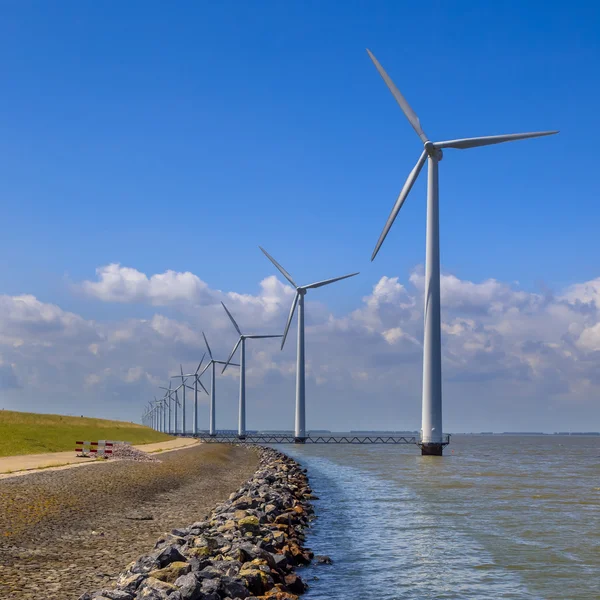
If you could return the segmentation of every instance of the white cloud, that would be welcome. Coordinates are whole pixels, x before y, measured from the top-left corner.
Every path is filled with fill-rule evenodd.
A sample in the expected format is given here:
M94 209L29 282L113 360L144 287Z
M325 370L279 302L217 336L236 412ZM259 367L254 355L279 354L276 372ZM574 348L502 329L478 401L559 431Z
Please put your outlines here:
M161 274L155 274L149 277L137 270L114 263L96 269L98 282L84 281L77 287L88 296L107 302L135 303L147 302L156 306L161 306L180 303L209 304L213 301L215 292L211 291L206 283L194 274L187 272L182 273L169 270Z

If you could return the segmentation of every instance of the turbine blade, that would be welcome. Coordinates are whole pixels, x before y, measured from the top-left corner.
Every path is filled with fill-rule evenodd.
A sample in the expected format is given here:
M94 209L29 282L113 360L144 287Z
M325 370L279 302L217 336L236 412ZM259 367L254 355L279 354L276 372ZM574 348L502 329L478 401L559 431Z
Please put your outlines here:
M200 383L200 379L199 379L206 371L211 365L212 362L218 362L210 360L198 376L198 379Z
M183 369L181 364L180 365L181 376L183 380Z
M221 303L226 312L233 324L236 330L240 336L242 335L241 331L238 325L235 320L222 301L221 302Z
M250 335L245 337L248 339L260 339L273 338L277 338L284 337L281 335Z
M533 132L525 133L478 137L453 140L438 142L433 145L437 148L446 148L465 149L519 140L552 135L559 133L559 131L552 130L552 131Z
M259 246L260 249L265 255L274 265L289 282L296 288L298 287L296 283L293 280L291 276L272 256L263 248Z
M423 142L424 143L428 141L428 139L421 126L419 119L404 97L387 74L376 58L368 48L367 51L371 59L387 86L390 90L410 123Z
M281 350L283 349L287 336L291 323L298 301L300 295L299 292L296 292L293 301L285 328L281 345Z
M199 378L198 381L198 382L206 394L209 395L209 393L205 387L200 380Z
M379 238L375 248L372 254L371 261L373 261L376 256L388 233L402 206L420 173L427 158L427 152L423 151L415 166L409 175L398 197Z
M200 369L204 359L206 355L206 353L204 353L199 364L197 370L196 368L195 374L197 374L199 370Z
M222 374L225 371L231 360L242 340L241 336L238 340L231 353L222 370Z
M341 280L355 276L359 274L359 272L354 273L346 275L317 282L305 286L301 286L301 289L313 289L321 287Z
M227 364L230 366L240 366L239 364L230 362L228 363L225 361L214 360L215 363L220 364Z
M211 359L213 358L211 350L206 337L203 331L202 330L202 334L204 338L205 344L206 344L209 355L209 356Z

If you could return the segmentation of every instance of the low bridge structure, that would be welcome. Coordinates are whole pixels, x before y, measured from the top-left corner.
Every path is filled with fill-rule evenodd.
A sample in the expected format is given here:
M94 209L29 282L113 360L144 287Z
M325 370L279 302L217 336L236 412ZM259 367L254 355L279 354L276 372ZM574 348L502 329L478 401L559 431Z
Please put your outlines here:
M261 445L274 444L291 444L295 443L314 444L361 444L420 445L420 437L416 435L330 435L309 435L305 438L296 438L293 434L261 433L249 433L241 437L236 434L219 434L211 435L207 433L198 433L195 437L206 443L216 443L257 444ZM450 436L445 435L443 445L449 445Z

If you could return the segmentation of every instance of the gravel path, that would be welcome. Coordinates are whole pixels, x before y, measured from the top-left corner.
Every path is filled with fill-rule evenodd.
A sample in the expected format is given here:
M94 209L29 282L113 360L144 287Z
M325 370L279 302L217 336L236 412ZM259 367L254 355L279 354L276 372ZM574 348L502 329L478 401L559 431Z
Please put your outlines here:
M92 467L42 473L0 481L0 598L27 600L75 600L84 591L109 585L129 562L150 551L162 533L203 519L217 502L224 500L255 472L258 459L256 453L246 448L207 444L160 455L161 463L110 462ZM140 520L150 516L152 520Z

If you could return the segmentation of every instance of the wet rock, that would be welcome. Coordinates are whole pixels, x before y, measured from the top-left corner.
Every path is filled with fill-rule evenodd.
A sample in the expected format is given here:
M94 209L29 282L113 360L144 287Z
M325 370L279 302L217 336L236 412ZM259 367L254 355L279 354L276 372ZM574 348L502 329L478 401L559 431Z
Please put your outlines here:
M332 560L329 556L323 555L316 555L314 558L315 563L318 564L332 564Z
M302 594L306 591L307 587L300 577L294 574L290 574L285 576L284 581L286 587L292 592L296 594Z

